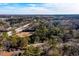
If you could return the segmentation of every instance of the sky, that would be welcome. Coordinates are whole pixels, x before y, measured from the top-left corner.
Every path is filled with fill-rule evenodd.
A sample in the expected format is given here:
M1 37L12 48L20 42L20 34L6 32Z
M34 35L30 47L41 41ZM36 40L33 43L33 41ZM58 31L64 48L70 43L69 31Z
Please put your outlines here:
M79 14L79 4L77 3L0 3L0 14Z

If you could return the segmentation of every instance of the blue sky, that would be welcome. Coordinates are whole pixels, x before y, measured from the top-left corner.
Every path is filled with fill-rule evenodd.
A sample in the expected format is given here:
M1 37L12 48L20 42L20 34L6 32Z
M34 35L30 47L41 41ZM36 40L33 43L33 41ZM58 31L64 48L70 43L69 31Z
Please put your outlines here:
M79 4L77 3L78 4L74 3L0 3L0 14L79 14Z

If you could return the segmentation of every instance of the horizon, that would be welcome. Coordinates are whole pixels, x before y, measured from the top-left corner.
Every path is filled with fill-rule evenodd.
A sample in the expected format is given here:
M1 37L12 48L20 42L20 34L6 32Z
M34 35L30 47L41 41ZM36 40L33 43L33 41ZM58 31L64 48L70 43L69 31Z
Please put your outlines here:
M79 14L0 14L0 16L4 15L2 16L7 15L27 15L25 16L32 15L51 15L49 16L54 15L79 15Z

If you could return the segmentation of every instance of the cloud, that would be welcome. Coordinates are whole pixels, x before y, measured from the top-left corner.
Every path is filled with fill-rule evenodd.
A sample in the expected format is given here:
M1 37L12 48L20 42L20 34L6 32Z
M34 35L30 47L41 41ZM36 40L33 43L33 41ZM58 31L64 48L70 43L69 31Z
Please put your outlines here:
M33 3L7 3L9 4L3 3L5 4L0 4L0 14L79 14L79 7L78 9L79 5L79 4L71 3L64 3L66 4L60 3L51 3L53 4L45 3L47 4L41 3L35 3L37 4Z

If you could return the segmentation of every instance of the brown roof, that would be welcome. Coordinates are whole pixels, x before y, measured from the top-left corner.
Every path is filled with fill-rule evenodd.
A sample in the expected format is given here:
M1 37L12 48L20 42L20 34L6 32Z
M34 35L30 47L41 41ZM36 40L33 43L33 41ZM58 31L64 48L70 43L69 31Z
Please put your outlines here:
M0 56L12 56L13 54L13 52L8 52L2 51L1 53L0 51Z
M32 33L28 32L21 32L19 33L15 34L19 36L21 37L24 37L32 35Z

